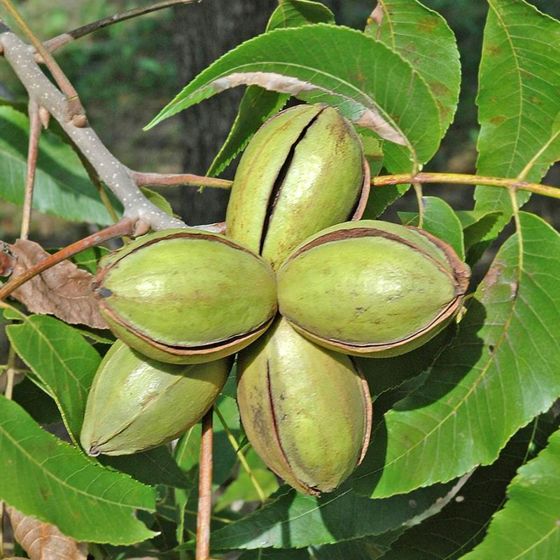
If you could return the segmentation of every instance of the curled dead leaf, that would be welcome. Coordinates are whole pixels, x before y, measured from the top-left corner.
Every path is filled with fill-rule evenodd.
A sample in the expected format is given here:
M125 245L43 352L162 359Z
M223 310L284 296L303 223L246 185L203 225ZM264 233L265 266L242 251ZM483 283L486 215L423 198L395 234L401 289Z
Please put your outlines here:
M25 515L13 508L9 507L7 509L15 538L26 552L31 560L87 560L87 546L83 543L79 543L61 533L57 527Z
M9 246L4 242L0 242L0 276L8 276L12 274L14 263L14 258L9 250Z
M25 305L31 312L41 314L51 314L70 324L82 324L97 328L108 328L98 310L98 305L92 289L93 276L86 271L80 269L70 261L63 261L33 278L12 293L13 297ZM13 276L21 274L38 262L50 256L40 245L32 241L19 239L14 244L9 246L14 259Z

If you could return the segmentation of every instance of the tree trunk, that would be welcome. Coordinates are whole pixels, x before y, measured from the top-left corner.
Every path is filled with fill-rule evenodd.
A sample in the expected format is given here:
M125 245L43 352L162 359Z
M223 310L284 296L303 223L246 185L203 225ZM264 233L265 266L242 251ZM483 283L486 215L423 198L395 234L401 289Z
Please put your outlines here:
M199 5L182 6L175 9L176 23L174 30L182 84L186 84L199 72L220 56L241 42L263 32L269 16L277 4L274 0L249 1L245 0L206 0ZM221 146L235 117L242 90L238 88L218 95L181 113L184 125L185 148L184 169L195 173L204 174ZM184 189L180 207L181 214L190 225L224 221L228 192L217 189L206 189L201 193L191 189Z

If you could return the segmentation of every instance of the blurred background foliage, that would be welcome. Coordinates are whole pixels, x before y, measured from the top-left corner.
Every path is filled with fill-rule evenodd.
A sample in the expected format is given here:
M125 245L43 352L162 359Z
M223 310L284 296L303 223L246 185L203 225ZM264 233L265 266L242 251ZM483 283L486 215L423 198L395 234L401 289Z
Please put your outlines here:
M241 91L227 92L144 133L142 128L182 87L185 83L220 54L243 40L260 32L276 2L272 0L204 0L201 4L176 7L114 25L79 40L56 52L56 57L80 93L93 126L112 151L128 166L144 170L164 172L186 171L204 173L222 142L233 119ZM477 88L477 75L487 3L483 0L424 0L424 4L441 13L455 32L461 53L463 76L461 100L457 114L440 151L428 169L468 173L474 171L476 156L475 145L477 130L475 97ZM89 22L130 8L152 4L153 0L28 0L17 3L31 26L43 40ZM227 193L199 193L184 190L170 195L175 210L193 224L221 220ZM372 0L324 0L335 13L337 22L361 29L376 3ZM426 193L445 197L457 209L471 208L472 189L452 187L445 192L441 186L426 187ZM0 94L11 99L24 100L24 91L6 64L0 64ZM3 204L0 208L0 239L17 235L18 208ZM52 217L35 221L36 237L45 238L60 232L60 222ZM560 17L560 1L532 0L533 5L555 17ZM548 202L534 198L533 209L551 221L556 221ZM411 195L399 204L399 211L414 203ZM558 171L553 169L547 180L558 185ZM224 174L231 178L233 169ZM64 227L64 234L72 233Z

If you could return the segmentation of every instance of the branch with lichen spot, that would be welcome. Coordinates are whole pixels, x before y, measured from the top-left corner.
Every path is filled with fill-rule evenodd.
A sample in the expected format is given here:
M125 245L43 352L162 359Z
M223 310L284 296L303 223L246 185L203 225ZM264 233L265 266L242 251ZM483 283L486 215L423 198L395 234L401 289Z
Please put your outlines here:
M0 45L6 59L29 94L30 100L45 108L58 122L72 141L95 170L100 178L122 203L124 208L124 218L136 221L135 234L143 233L149 229L159 230L174 227L185 227L185 223L177 218L170 216L153 204L142 194L126 166L122 163L110 152L90 126L77 126L72 119L72 110L65 95L48 79L37 63L32 49L2 23L0 23Z

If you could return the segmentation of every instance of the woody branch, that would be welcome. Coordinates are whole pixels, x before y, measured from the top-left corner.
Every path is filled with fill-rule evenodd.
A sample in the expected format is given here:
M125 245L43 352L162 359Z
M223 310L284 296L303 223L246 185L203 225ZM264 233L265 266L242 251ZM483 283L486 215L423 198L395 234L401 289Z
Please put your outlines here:
M124 208L124 218L134 220L136 224L135 233L142 233L149 229L158 230L173 227L186 227L184 222L167 214L148 201L138 187L130 170L111 153L85 119L75 119L69 99L48 79L35 59L34 49L23 41L0 21L0 44L5 58L11 66L28 93L30 100L43 107L55 118L71 140L96 172L100 178L122 203Z

